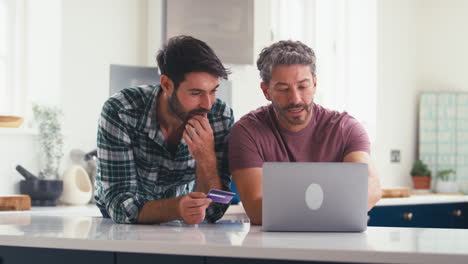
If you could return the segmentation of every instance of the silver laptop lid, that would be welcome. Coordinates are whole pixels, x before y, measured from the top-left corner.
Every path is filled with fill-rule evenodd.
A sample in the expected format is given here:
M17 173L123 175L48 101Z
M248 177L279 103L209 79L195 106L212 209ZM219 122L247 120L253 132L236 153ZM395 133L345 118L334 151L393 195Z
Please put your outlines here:
M337 163L289 162L266 162L263 166L263 201L262 214L264 231L306 231L361 232L367 229L368 165L361 163Z

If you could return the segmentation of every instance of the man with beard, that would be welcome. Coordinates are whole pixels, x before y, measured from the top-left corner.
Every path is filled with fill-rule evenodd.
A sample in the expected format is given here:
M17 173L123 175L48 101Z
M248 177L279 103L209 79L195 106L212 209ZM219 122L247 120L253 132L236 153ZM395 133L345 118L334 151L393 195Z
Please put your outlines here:
M151 85L125 89L114 95L105 102L99 122L97 143L98 147L98 171L96 179L96 203L104 217L109 217L117 223L160 223L180 219L189 224L197 224L203 221L214 222L222 217L228 205L213 203L205 194L211 189L229 190L231 178L227 164L227 136L233 124L232 110L223 102L216 98L216 91L219 85L219 78L227 79L229 72L222 64L211 48L205 43L190 36L179 36L170 39L157 55L157 61L161 74L159 86Z
M281 41L263 49L257 61L257 65L262 80L261 88L265 97L271 104L260 108L245 115L233 126L230 136L229 162L234 181L247 214L253 224L262 224L262 167L264 162L356 162L369 164L368 183L368 210L372 208L382 196L378 177L375 170L370 161L370 143L366 132L361 124L355 119L346 113L340 113L325 108L313 102L317 83L316 70L316 58L312 49L300 42L286 41Z

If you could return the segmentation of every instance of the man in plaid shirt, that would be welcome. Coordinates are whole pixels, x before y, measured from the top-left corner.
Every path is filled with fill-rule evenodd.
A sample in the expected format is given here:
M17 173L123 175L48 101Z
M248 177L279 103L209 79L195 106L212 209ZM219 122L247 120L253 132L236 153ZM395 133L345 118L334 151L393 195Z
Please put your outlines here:
M227 136L233 124L233 112L226 104L215 97L220 78L227 79L229 72L222 64L211 48L205 43L190 36L179 36L170 39L166 45L158 52L157 61L161 74L160 85L156 86L151 85L125 89L111 97L104 104L99 122L97 143L98 147L98 173L96 179L96 202L104 217L109 217L118 223L160 223L180 219L189 224L197 224L203 221L214 222L222 217L228 205L214 203L205 195L211 189L229 190L231 176L229 172L227 158Z

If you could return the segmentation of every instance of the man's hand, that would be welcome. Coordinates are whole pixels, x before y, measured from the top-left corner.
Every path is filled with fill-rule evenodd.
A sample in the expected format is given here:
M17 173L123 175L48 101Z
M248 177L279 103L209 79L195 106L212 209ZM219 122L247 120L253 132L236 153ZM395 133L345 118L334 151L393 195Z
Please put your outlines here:
M206 193L211 189L222 189L221 181L218 175L217 166L217 159L214 146L214 136L206 114L202 116L197 114L188 121L184 132L183 137L187 144L190 152L196 162L196 191Z
M204 116L196 115L188 121L183 134L183 137L187 144L190 152L196 161L203 161L212 162L216 160L214 149L214 139L213 132L210 125L208 120L206 114Z
M205 217L205 211L212 201L211 199L207 198L205 194L201 192L192 192L180 198L178 204L178 211L180 216L184 221L186 223L190 225L194 225L199 223L203 221Z

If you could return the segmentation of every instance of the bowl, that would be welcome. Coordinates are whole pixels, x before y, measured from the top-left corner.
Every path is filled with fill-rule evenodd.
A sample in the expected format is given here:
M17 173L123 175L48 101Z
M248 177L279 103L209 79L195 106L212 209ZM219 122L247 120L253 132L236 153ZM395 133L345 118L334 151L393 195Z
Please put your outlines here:
M0 127L17 128L21 126L24 120L22 117L14 116L0 116Z
M63 189L63 180L41 180L20 180L20 193L29 195L31 198L33 206L55 206L58 199L62 193Z

